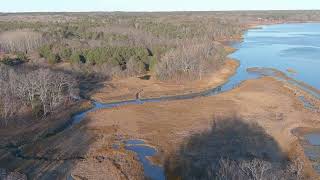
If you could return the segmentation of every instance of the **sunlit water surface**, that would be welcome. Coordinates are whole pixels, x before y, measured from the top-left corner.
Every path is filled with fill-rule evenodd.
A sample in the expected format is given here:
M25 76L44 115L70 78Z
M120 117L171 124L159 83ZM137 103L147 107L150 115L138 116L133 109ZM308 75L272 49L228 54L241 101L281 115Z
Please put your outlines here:
M286 73L286 75L297 80L302 81L320 90L320 24L316 23L306 23L304 24L286 24L262 26L256 29L251 29L245 33L243 42L234 44L234 47L238 49L231 57L240 60L241 65L235 78L239 81L251 78L250 74L245 72L247 68L254 67L258 67L275 68Z

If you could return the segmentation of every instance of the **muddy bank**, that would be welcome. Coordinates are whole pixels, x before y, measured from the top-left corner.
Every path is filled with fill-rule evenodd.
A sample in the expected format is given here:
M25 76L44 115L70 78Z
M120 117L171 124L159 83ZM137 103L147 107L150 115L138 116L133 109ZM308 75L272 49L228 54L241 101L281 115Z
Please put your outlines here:
M315 98L320 99L320 90L316 89L316 88L305 83L301 81L299 81L287 76L286 74L274 68L265 68L251 67L253 68L248 68L247 71L253 73L257 73L264 76L271 76L283 81L287 81L286 82L291 84L292 85L297 86L297 90L303 91L305 93L303 94L308 94L315 97Z

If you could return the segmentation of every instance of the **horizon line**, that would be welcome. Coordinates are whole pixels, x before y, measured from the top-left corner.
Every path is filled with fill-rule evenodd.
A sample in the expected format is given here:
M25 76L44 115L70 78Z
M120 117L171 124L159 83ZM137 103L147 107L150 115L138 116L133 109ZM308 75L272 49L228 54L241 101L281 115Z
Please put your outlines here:
M184 12L244 12L263 11L320 11L320 9L260 9L252 10L254 9L242 10L238 10L234 9L236 10L159 10L155 11L151 10L141 11L134 11L118 10L110 11L106 10L100 11L83 10L77 11L33 11L0 11L0 13L5 14L10 14L29 13L165 13Z

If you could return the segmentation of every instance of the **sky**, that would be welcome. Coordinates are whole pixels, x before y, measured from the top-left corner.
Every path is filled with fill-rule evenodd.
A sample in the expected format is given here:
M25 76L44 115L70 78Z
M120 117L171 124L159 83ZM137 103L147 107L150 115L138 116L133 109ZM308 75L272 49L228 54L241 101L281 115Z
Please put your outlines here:
M320 9L320 0L0 0L0 12L44 12L77 11L75 12L84 11L206 11L229 10L280 10L313 9Z

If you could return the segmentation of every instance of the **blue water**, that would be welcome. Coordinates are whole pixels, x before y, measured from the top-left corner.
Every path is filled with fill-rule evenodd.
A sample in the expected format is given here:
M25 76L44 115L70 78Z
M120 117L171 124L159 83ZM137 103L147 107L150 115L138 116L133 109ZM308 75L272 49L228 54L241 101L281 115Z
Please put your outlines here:
M231 82L234 79L241 81L251 78L255 78L245 70L252 67L274 68L283 72L289 77L299 81L301 81L319 90L320 90L320 24L308 24L286 24L262 26L258 29L254 29L250 30L245 33L243 42L234 44L234 47L239 49L229 57L240 60L240 66L235 76L231 78ZM305 138L310 145L303 145L305 153L312 162L314 168L320 175L320 163L318 162L320 151L320 133L313 133L305 135ZM319 93L304 86L300 86L295 80L288 80L286 81L298 87L317 98L320 97ZM302 95L299 98L306 108L311 110L318 109L313 104L309 102ZM297 73L291 73L286 70L292 69Z
M251 77L246 73L246 69L252 67L276 68L276 69L286 73L286 75L299 81L302 81L320 90L320 24L314 23L306 23L302 24L286 24L262 26L258 29L251 29L245 33L243 42L234 44L234 47L239 49L229 57L237 59L241 62L238 72L234 78L244 80ZM288 69L292 69L298 73L291 73L287 72Z
M306 135L305 136L305 137L311 145L320 146L320 134L318 133L311 133Z
M238 86L242 81L257 78L262 75L258 73L247 72L247 68L255 67L270 68L274 68L286 73L286 75L299 81L302 81L320 90L320 24L284 24L280 25L261 26L259 29L254 29L250 30L245 33L243 42L235 43L232 45L239 50L229 56L240 61L240 65L235 75L230 78L226 83L218 87L202 92L183 95L171 96L123 101L112 103L105 103L94 102L94 107L86 111L77 114L73 116L71 126L82 121L86 117L87 113L100 109L109 108L131 104L142 104L148 102L155 102L175 100L188 99L203 96L212 96L232 89ZM143 146L144 142L139 140L133 140L126 143L126 148L136 152L143 166L146 176L156 180L164 179L164 173L162 168L151 164L145 156L152 156L156 154L156 150L150 147ZM310 90L305 87L300 87L316 97L320 97L316 92ZM307 108L313 106L304 98L300 96L300 100L304 103ZM291 68L298 73L290 73L286 71ZM295 81L289 80L289 83L299 86Z
M308 157L315 171L320 175L320 138L320 133L318 132L315 132L311 133L304 135L304 137L307 142L307 144L303 143L302 145L303 145L305 155Z
M150 157L156 155L157 151L153 148L145 145L144 141L140 140L128 140L126 143L126 149L132 151L136 153L144 169L144 175L148 178L152 179L153 180L163 180L165 179L164 170L161 166L155 165L150 162L147 158L148 157Z

